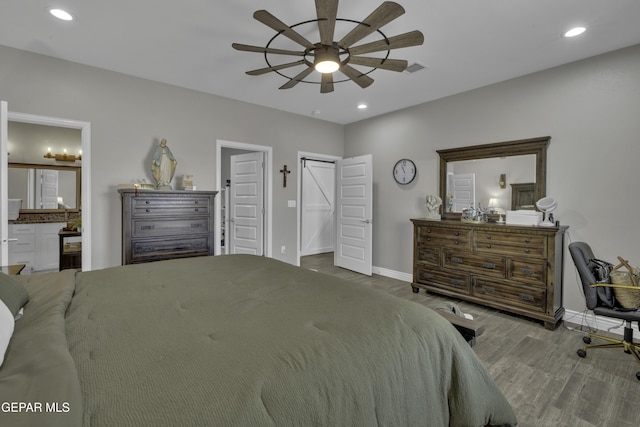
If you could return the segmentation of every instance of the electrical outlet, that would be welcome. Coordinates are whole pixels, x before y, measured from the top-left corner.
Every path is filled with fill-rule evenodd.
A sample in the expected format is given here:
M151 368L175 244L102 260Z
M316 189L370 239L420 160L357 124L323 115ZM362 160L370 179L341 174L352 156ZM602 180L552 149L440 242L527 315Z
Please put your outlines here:
M286 247L287 246L283 245L281 247L281 253L284 254L286 253Z

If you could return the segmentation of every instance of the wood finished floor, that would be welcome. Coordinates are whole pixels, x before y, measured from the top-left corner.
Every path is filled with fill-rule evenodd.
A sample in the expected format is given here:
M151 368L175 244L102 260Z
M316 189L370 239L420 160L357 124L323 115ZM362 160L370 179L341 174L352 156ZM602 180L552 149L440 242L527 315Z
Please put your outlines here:
M473 348L509 401L517 415L520 427L541 426L601 427L636 427L640 425L640 383L634 375L640 370L640 366L631 355L624 353L622 349L605 349L589 351L585 359L577 356L576 351L583 346L582 340L583 332L568 329L563 324L554 331L546 330L540 323L474 304L422 292L413 294L409 283L377 275L366 276L333 266L333 253L302 257L300 266L348 280L361 283L396 296L434 308L446 301L454 302L466 313L472 314L476 320L483 322L486 328Z

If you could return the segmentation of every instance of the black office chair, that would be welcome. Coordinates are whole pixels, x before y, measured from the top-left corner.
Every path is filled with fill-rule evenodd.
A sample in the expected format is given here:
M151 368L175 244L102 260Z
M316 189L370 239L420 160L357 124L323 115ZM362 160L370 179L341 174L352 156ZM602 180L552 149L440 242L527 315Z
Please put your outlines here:
M582 339L586 345L576 353L581 357L586 357L586 349L609 348L623 348L625 352L633 355L640 364L640 344L633 343L633 337L632 322L638 322L638 327L640 331L640 309L633 311L624 311L618 310L604 306L598 296L597 288L590 286L596 283L596 278L592 269L594 255L589 245L583 242L574 242L569 245L569 250L577 269L582 283L587 309L591 310L597 315L620 319L625 321L624 338L620 340L596 334L590 333ZM608 344L590 345L593 337L608 342ZM636 372L636 377L640 381L640 372Z

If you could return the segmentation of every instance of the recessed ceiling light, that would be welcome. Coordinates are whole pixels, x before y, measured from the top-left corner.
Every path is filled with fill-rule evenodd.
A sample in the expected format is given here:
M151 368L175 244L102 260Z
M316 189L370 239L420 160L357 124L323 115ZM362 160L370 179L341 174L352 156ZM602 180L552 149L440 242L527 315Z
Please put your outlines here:
M586 31L586 27L579 26L571 29L566 32L565 31L564 37L570 38L573 37L580 35Z
M359 103L361 104L358 104L357 108L363 110L361 109L366 109L368 107L367 104L363 103Z
M53 9L49 9L50 14L57 18L61 20L68 21L72 21L74 18L70 13L62 9L56 8L51 8Z

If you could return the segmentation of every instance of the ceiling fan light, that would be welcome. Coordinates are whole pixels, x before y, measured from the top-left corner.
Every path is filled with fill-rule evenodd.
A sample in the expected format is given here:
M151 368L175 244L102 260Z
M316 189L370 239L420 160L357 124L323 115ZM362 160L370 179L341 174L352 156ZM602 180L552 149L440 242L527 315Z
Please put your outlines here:
M338 70L340 66L340 61L337 49L332 47L326 46L316 49L314 53L314 66L315 70L321 73L332 73Z

